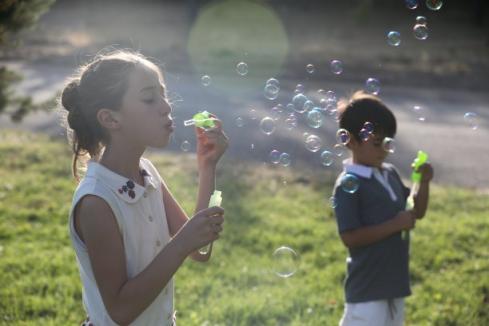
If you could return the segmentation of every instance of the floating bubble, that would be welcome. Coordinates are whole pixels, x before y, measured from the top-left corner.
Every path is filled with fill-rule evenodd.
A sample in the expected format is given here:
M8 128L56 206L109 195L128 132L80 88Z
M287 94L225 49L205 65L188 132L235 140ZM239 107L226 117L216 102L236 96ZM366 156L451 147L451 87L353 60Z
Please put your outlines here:
M272 150L269 154L269 158L271 163L274 164L278 164L280 162L280 158L281 154L278 150Z
M328 90L325 95L325 100L329 103L337 104L337 98L335 92L331 90Z
M478 116L476 113L472 112L468 112L464 114L464 118L465 122L469 125L471 129L475 130L478 129Z
M314 135L310 135L306 138L305 143L306 149L312 152L315 152L319 151L322 145L322 141L321 140L318 136Z
M418 6L418 0L405 0L405 3L407 8L412 10L417 8Z
M387 38L388 44L392 46L399 46L401 42L401 35L399 32L395 31L390 31L389 33L388 31Z
M383 141L383 148L386 152L390 153L394 153L395 151L395 140L389 137L385 137Z
M413 110L416 116L418 121L424 122L425 120L424 111L422 107L420 106L415 106L414 105Z
M211 83L211 77L207 75L205 75L201 77L201 81L202 85L206 87L210 85Z
M235 123L237 127L243 127L244 125L244 119L242 117L238 117L235 119Z
M352 194L356 192L359 188L360 184L359 180L355 175L347 173L348 174L343 175L343 176L340 183L342 190L348 193Z
M336 156L338 157L342 157L344 155L345 151L345 146L341 144L335 144L333 150Z
M248 66L245 62L241 62L237 64L236 69L237 73L241 75L242 76L244 76L248 74Z
M416 19L416 24L423 25L427 25L427 18L424 16L417 16Z
M254 108L250 108L250 119L252 120L256 120L258 116L257 112Z
M303 141L306 141L307 137L311 134L307 132L304 132L302 136L303 137Z
M420 24L416 24L413 28L413 33L416 39L420 40L424 40L428 38L428 29L426 25Z
M374 131L374 127L373 123L372 123L368 121L364 123L363 128L365 128L366 129L368 133L373 133Z
M275 130L275 122L272 118L268 117L266 117L262 119L260 123L260 128L264 134L268 135L272 134Z
M333 164L334 160L334 154L329 151L326 150L322 152L320 156L321 162L322 165L326 166L330 166Z
M297 84L295 88L295 93L300 94L298 93L303 93L304 91L304 86L301 84Z
M297 127L297 119L295 115L296 114L290 113L285 120L286 128L290 130L295 129L293 128Z
M275 106L271 109L271 117L276 121L280 119L280 116L283 111L283 105L281 104L279 104Z
M365 142L369 140L371 134L372 133L368 132L366 128L362 128L359 133L360 139Z
M275 250L273 254L273 269L277 276L287 278L293 275L297 271L299 263L299 258L294 250L286 246L282 246Z
M306 111L305 104L308 100L308 99L304 94L300 93L293 97L292 102L294 106L294 110L299 113L303 113Z
M336 135L336 140L338 144L345 145L349 143L350 139L350 135L348 131L348 130L341 128L342 129L338 129Z
M286 108L289 113L293 113L295 111L294 108L294 104L292 103L288 103L286 106Z
M366 87L366 91L377 96L380 91L380 83L378 79L374 78L368 78L365 85Z
M337 207L337 202L335 197L333 196L332 195L329 199L330 204L333 209Z
M280 84L278 80L274 78L271 78L267 80L266 85L273 85L279 88L280 88Z
M282 166L286 167L290 165L291 163L291 158L289 154L284 152L280 155L279 162Z
M278 96L280 89L280 88L272 84L267 84L264 89L264 97L270 100L275 100Z
M304 112L308 112L312 110L315 106L313 101L309 100L308 100L304 103L303 110L304 108Z
M330 68L333 74L339 75L340 74L343 72L343 63L339 60L332 60L330 64Z
M442 5L443 5L443 1L441 0L426 0L426 6L431 10L436 11L440 9L441 9Z
M306 67L306 71L310 74L314 73L315 69L314 65L310 64L309 63Z
M185 140L181 143L181 147L180 145L182 151L187 152L190 150L191 145L189 141Z
M316 129L322 126L323 122L323 117L321 112L317 109L312 109L314 110L309 111L307 115L307 122L310 127Z

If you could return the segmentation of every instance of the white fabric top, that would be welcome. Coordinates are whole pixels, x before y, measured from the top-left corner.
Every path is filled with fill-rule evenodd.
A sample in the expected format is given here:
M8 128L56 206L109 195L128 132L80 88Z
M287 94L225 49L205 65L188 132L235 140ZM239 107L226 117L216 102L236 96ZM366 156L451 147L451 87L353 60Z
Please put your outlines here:
M344 170L348 173L352 173L360 176L366 178L370 179L372 174L380 184L386 189L390 196L392 201L396 201L397 197L390 184L389 185L388 177L387 164L382 162L382 170L372 167L364 165L353 163L351 158L350 158L343 161Z
M111 208L116 219L123 239L128 279L133 278L146 268L155 257L169 241L170 237L161 188L163 181L157 170L148 159L140 158L140 168L144 176L144 187L112 171L94 160L89 161L86 175L79 184L74 194L69 216L69 232L76 255L78 266L83 287L83 304L91 323L97 326L117 325L110 317L105 308L94 277L86 247L77 234L74 225L73 212L79 200L86 195L95 195L106 201ZM174 316L173 309L174 283L172 278L154 301L131 325L172 325Z

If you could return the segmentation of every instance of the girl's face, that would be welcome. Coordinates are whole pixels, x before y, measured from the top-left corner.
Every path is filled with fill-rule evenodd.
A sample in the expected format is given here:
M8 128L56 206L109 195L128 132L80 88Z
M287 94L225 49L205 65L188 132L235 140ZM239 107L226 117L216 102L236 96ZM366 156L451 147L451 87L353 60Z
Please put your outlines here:
M172 109L166 97L165 86L159 75L151 66L147 66L143 64L138 64L131 73L128 82L128 88L122 100L122 107L118 113L121 125L120 131L128 140L137 145L162 148L167 145L174 128L171 116Z

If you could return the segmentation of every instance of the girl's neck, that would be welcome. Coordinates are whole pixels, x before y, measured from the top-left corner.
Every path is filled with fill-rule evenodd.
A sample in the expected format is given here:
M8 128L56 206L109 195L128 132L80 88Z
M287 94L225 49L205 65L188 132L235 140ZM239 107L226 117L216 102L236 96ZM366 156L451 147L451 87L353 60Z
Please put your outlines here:
M124 148L112 145L108 145L105 149L101 158L100 157L99 163L103 165L112 171L127 178L135 181L140 183L141 179L139 162L144 150L136 150L125 147Z

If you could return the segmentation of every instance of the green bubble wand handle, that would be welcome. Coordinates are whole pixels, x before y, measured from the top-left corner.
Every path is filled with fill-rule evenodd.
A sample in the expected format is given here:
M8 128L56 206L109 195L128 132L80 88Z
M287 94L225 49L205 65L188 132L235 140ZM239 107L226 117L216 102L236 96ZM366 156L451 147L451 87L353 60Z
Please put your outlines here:
M411 176L412 185L411 188L410 193L406 201L406 210L410 210L414 208L414 198L418 192L420 183L422 176L421 172L418 171L423 164L427 162L428 158L428 154L426 152L419 150L417 156L414 160L411 166L413 169ZM403 233L403 239L407 241L409 238L409 231L405 230Z
M215 190L211 197L209 201L209 206L207 207L219 206L221 205L222 199L221 195L222 193L221 191ZM212 249L213 242L211 242L211 243L199 249L199 253L203 254L204 255L208 254Z

